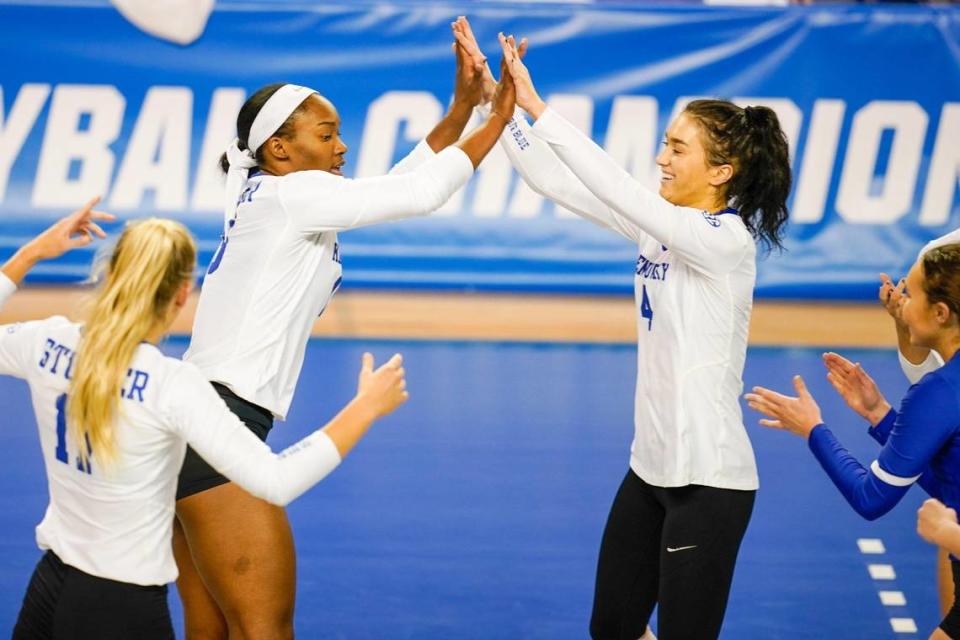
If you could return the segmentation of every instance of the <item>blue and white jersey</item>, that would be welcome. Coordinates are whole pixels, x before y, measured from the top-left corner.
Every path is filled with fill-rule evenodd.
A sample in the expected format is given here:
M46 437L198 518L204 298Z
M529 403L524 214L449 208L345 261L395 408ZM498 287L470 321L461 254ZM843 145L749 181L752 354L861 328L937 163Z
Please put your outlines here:
M219 472L251 493L276 504L286 504L331 472L341 462L337 449L325 432L317 431L279 455L253 435L229 409L197 367L163 355L155 346L145 343L137 348L124 383L115 428L118 458L110 468L100 468L94 455L89 465L82 464L66 425L66 397L81 326L59 316L39 321L0 326L0 374L22 378L29 384L48 482L49 506L35 533L38 547L53 550L64 562L92 575L139 585L167 584L178 577L171 544L177 481L187 442ZM8 279L0 273L0 307L10 292ZM4 428L26 427L7 424Z
M237 395L272 412L278 419L284 419L293 397L313 323L329 303L340 282L342 271L337 232L371 224L429 214L440 206L473 175L472 161L457 147L450 147L435 155L423 141L386 176L350 180L324 171L306 171L277 176L260 173L250 177L242 194L233 219L209 267L202 287L189 347L184 358L199 367L209 379L226 385Z
M753 450L743 424L739 401L756 269L756 245L748 229L733 209L716 216L700 210L674 206L636 181L591 140L550 108L530 127L521 114L513 118L500 140L515 167L534 190L638 245L639 255L634 272L638 327L638 367L635 403L635 434L631 450L630 468L649 484L668 488L693 484L751 491L759 486Z
M960 509L960 358L954 357L941 368L926 375L908 390L898 410L891 409L881 422L870 429L870 434L883 446L876 460L866 469L840 444L826 425L819 425L813 430L808 441L810 448L831 479L854 509L864 517L872 520L891 510L914 483L919 483L932 496L954 509Z
M912 384L917 383L925 374L936 370L944 364L942 358L934 350L930 350L926 359L918 364L914 364L909 361L898 350L899 361L904 374ZM960 228L933 240L926 244L918 254L918 261L930 250L937 247L960 242Z

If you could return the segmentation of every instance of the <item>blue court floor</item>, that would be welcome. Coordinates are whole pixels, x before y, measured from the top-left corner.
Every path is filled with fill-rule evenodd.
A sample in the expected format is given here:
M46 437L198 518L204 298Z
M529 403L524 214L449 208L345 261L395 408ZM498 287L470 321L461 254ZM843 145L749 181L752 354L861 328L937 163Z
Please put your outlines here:
M313 340L289 420L277 426L268 441L277 451L330 418L352 395L363 349L372 349L380 362L397 351L405 354L411 401L377 425L337 472L290 506L299 559L296 627L299 638L374 639L585 639L597 549L608 508L627 466L633 424L634 346ZM860 519L836 492L799 437L759 427L755 413L745 414L760 468L761 488L740 558L722 637L737 639L925 638L938 622L933 549L915 535L915 512L924 496L916 487L893 512L874 524ZM0 383L5 458L0 474L0 630L11 628L32 568L39 556L32 531L46 507L46 483L26 384L3 377ZM872 461L876 448L863 423L847 410L825 380L816 349L754 348L749 351L744 382L786 390L793 372L803 374L838 436L864 462ZM844 354L863 363L894 403L907 388L892 351L852 349ZM865 555L857 545L864 538L881 540L885 553ZM913 619L920 633L895 632L890 619ZM884 606L880 591L902 592L906 606ZM180 354L186 343L178 338L164 345L171 354ZM171 604L178 630L182 630L175 593L171 590Z

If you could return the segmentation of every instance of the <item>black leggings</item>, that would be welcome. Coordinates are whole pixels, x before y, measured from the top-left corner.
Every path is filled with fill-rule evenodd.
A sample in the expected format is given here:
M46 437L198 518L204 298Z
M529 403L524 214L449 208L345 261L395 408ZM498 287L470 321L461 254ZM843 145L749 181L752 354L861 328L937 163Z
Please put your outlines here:
M174 634L167 602L167 586L141 586L92 576L64 563L52 552L48 551L39 561L30 581L12 636L14 640L173 640Z
M756 492L722 489L698 485L670 488L652 487L629 470L615 498L606 526L600 551L590 632L593 640L635 640L643 634L655 606L659 604L657 636L661 640L717 639L721 628L739 547L751 515Z

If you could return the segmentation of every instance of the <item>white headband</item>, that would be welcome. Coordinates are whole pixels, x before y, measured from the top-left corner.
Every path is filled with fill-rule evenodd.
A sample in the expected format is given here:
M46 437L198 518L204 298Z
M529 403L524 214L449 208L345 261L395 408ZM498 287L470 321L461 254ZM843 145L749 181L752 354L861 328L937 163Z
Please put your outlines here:
M314 89L297 85L286 84L275 92L261 108L254 120L249 133L247 149L239 149L239 140L235 139L227 149L227 156L230 167L227 176L224 197L225 234L229 228L229 221L235 217L236 208L249 175L249 170L256 167L255 153L287 120L294 111L311 95L317 93Z
M297 85L286 84L275 92L262 107L253 121L248 137L248 147L253 155L284 123L297 108L311 95L318 92L310 88Z

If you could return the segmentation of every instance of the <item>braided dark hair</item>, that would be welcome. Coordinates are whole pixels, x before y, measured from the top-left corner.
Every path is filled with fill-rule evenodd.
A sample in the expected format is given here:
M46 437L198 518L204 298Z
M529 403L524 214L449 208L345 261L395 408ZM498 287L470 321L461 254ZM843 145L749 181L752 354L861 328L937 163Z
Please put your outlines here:
M763 106L742 108L728 101L718 100L694 100L683 111L699 123L704 133L704 145L708 163L713 166L729 164L734 167L733 177L726 183L725 199L734 201L741 217L751 233L769 249L782 247L783 230L789 215L786 203L792 182L788 143L774 111Z
M253 122L266 102L287 83L274 83L260 88L247 99L239 111L237 118L237 136L239 140L238 147L242 150L248 148L248 139ZM305 100L288 118L273 135L288 139L292 138L294 131L293 127L295 119L306 106ZM221 157L219 162L221 170L226 174L229 170L229 163L225 152ZM262 147L254 152L254 156L259 165L263 165Z

